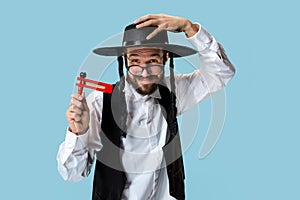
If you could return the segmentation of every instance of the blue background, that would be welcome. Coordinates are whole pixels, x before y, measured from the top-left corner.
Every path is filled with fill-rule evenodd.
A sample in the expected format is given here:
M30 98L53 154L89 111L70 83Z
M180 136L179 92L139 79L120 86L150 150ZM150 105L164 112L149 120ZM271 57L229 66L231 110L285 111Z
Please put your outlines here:
M227 115L221 138L211 154L201 161L198 157L199 149L209 121L209 117L205 118L205 113L210 111L209 99L200 105L202 125L192 145L185 153L187 193L187 199L222 200L231 200L300 199L300 182L299 89L299 33L299 5L294 1L240 1L234 0L220 1L156 1L133 1L56 1L13 0L0 2L1 35L0 39L1 91L1 152L0 178L1 184L0 199L70 199L75 200L90 199L92 181L90 177L78 183L65 182L58 173L56 167L56 155L59 144L63 141L66 127L65 112L68 106L78 69L85 58L96 45L110 36L121 32L124 26L139 17L148 13L164 13L181 16L201 23L225 48L229 57L237 69L236 75L226 89L227 99Z

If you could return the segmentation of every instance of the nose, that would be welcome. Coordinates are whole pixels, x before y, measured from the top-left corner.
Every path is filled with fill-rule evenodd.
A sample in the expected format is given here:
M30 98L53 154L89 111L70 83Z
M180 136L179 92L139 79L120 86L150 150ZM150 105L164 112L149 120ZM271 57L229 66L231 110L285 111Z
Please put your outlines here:
M148 72L146 67L144 68L143 69L141 76L145 78L149 76Z

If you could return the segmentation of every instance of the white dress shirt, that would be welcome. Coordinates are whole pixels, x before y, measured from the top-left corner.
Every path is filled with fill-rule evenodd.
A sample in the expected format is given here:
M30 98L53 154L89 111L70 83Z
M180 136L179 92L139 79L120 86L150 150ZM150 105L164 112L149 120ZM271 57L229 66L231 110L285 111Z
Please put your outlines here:
M128 113L127 124L127 136L122 138L121 147L123 150L121 153L122 164L127 176L127 181L123 192L122 199L138 200L143 199L164 199L162 200L174 199L169 193L168 177L164 163L162 148L166 141L167 124L162 114L160 105L154 100L161 97L158 90L151 94L144 96L136 92L131 85L126 82L124 90ZM223 88L234 75L235 69L226 58L222 57L222 53L216 40L199 24L199 31L194 36L187 38L199 52L201 64L201 68L189 74L175 75L178 116L213 93ZM78 181L89 175L93 161L96 158L101 161L101 158L97 158L97 152L101 151L102 145L100 136L101 130L102 111L103 101L103 93L95 91L90 94L87 98L88 105L90 110L90 121L89 130L83 135L79 136L67 131L65 141L61 144L57 155L58 169L63 179L71 181ZM169 77L165 77L165 83L169 86Z

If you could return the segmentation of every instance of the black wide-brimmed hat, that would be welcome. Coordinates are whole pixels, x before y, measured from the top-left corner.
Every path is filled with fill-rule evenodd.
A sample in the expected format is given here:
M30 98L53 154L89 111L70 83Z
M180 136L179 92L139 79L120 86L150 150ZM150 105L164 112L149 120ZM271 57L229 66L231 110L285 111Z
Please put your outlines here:
M99 55L108 56L121 56L125 53L127 48L134 47L155 47L160 48L169 52L172 52L173 57L182 57L191 55L196 53L197 51L189 47L178 45L173 44L169 44L168 36L167 31L163 30L155 36L149 40L146 39L147 36L154 31L158 27L145 27L138 29L136 28L136 24L130 24L124 30L122 46L108 47L104 47L98 48L93 50L93 52Z

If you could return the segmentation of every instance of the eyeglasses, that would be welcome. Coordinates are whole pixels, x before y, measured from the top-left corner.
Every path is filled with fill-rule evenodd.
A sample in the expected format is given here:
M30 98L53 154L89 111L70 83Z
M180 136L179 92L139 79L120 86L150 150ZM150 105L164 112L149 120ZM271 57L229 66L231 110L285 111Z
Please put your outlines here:
M133 75L137 76L141 76L144 70L146 69L148 74L151 75L158 75L162 73L162 68L165 66L161 64L149 64L143 67L138 65L132 65L127 67L129 68L127 68L129 72Z

